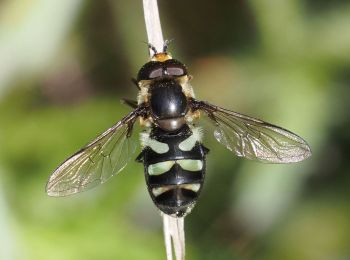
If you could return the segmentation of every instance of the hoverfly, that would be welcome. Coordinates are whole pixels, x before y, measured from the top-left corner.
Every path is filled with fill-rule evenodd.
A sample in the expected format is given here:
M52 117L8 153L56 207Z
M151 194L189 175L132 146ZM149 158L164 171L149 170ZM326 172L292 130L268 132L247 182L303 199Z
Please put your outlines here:
M161 212L176 217L182 217L190 213L195 204L202 189L206 170L206 156L209 151L202 143L202 129L195 124L203 113L215 127L214 135L217 141L238 156L253 160L270 163L289 163L301 161L307 158L312 154L307 142L297 135L287 130L269 123L196 99L190 81L191 77L188 73L186 66L174 58L167 52L167 42L159 54L153 45L148 46L154 53L153 57L139 71L135 82L139 90L137 101L125 100L127 104L133 108L131 112L83 148L62 163L49 178L46 189L49 196L65 196L84 191L105 182L124 168L135 150L135 146L130 139L134 124L138 118L144 129L140 134L142 151L136 160L144 164L145 177L149 193L154 203Z

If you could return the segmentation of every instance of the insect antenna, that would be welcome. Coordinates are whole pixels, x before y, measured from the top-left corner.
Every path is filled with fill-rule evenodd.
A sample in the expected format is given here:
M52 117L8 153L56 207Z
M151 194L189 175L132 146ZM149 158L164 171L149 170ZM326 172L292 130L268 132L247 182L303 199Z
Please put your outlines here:
M168 39L170 40L166 39L163 44L163 53L167 53L168 48L170 43L171 43L175 40L173 39Z
M150 48L153 52L155 54L153 55L158 54L158 52L154 45L150 43L147 43L149 50Z

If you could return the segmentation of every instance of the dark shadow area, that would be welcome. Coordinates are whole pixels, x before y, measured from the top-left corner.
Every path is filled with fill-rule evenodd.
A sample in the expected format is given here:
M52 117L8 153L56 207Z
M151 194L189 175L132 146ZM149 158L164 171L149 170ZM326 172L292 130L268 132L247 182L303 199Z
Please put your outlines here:
M254 47L257 43L257 34L254 17L247 2L243 1L234 1L226 0L218 2L202 2L180 0L175 3L171 1L160 1L161 17L169 27L165 36L170 38L174 37L176 46L184 51L191 58L214 53L240 52Z

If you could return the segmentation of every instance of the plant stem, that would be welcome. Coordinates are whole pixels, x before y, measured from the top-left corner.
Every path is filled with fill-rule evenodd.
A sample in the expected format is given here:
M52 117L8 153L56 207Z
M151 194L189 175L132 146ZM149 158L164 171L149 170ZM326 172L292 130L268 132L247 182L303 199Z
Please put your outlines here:
M143 0L143 4L145 21L146 28L148 40L148 43L152 44L159 52L163 49L164 40L163 37L161 26L159 14L157 2L156 0ZM154 54L150 49L150 57Z
M162 213L163 223L164 238L166 250L167 260L173 260L173 255L172 248L174 248L175 254L177 260L185 260L185 243L184 222L184 218L175 218ZM157 0L143 0L144 15L147 34L148 39L148 43L154 46L159 53L163 50L164 42L158 10ZM151 58L154 53L150 48L149 50Z
M166 249L167 256L167 260L172 260L172 246L171 242L173 242L173 246L175 253L176 259L179 260L184 260L185 258L185 243L184 222L184 218L180 218L172 217L168 215L162 213L163 221L164 237Z

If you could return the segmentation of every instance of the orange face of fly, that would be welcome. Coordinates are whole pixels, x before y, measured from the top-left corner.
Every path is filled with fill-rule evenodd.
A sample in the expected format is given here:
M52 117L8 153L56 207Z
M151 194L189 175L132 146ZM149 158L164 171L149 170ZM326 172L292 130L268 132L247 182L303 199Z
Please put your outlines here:
M164 61L172 59L172 57L169 53L163 52L162 53L158 53L154 54L151 60L153 61L164 62Z

